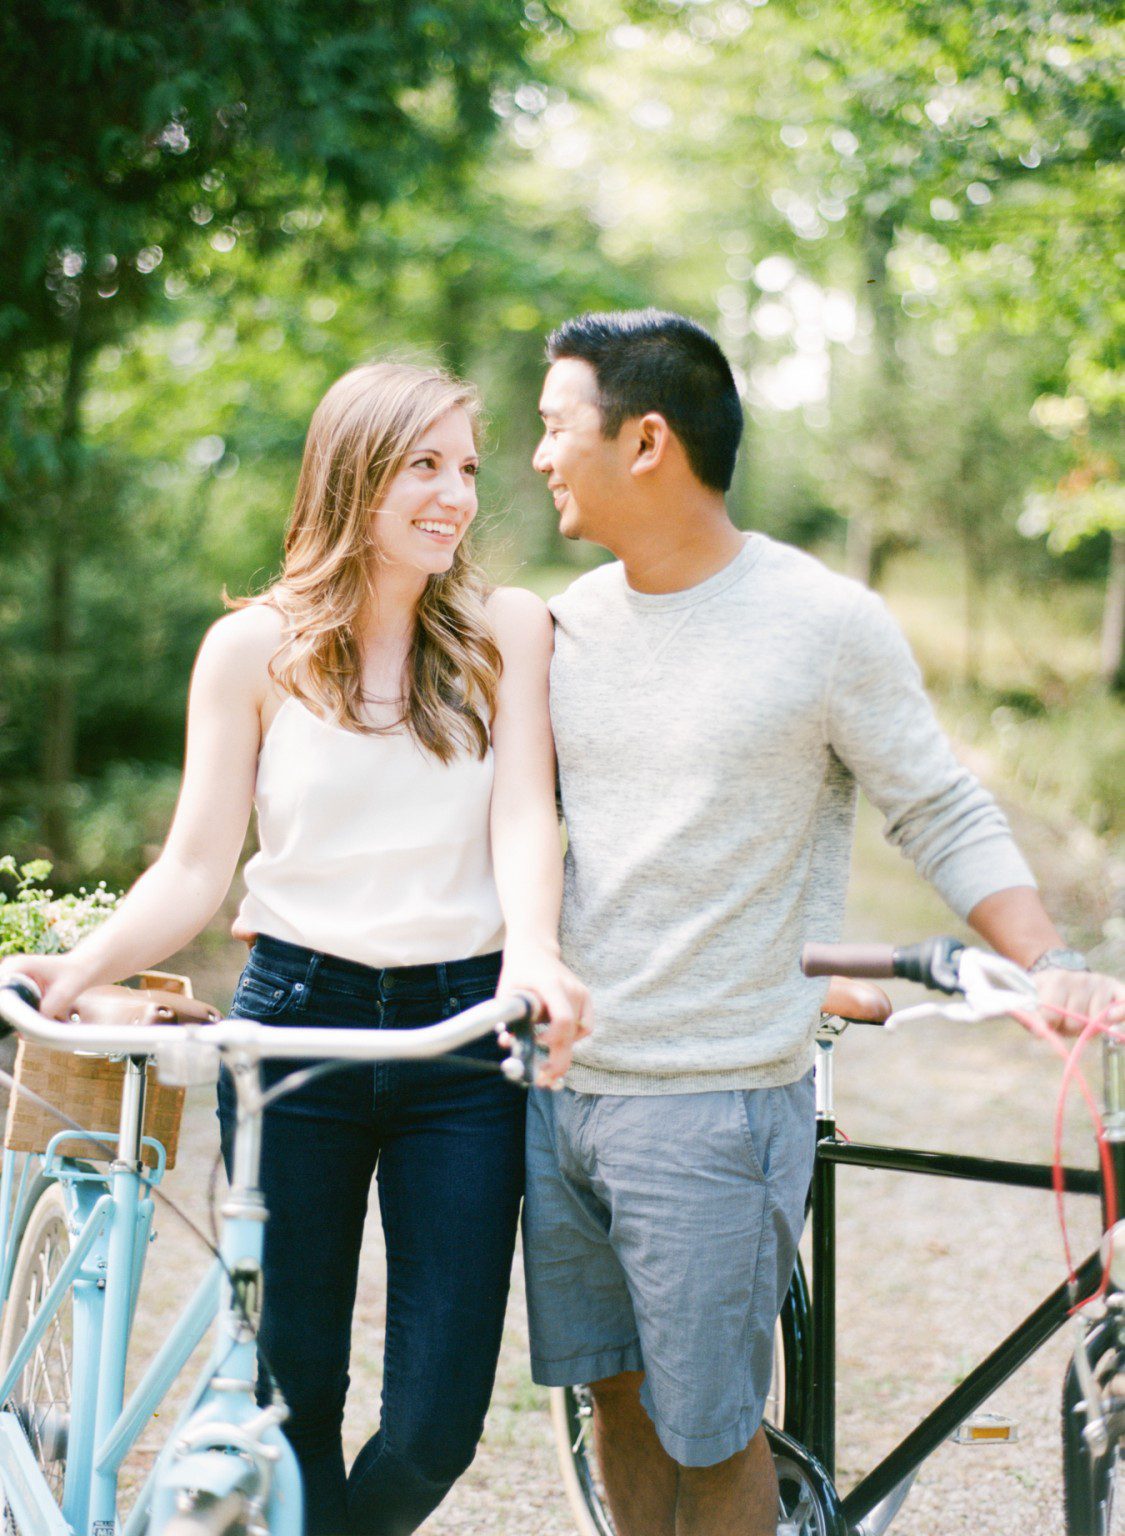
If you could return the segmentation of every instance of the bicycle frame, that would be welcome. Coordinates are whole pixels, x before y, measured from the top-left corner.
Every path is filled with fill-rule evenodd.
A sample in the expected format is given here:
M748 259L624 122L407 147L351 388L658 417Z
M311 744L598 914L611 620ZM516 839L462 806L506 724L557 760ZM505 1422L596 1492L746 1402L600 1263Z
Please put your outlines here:
M832 1025L821 1030L817 1043L817 1143L811 1194L812 1277L811 1284L811 1395L805 1439L809 1449L831 1478L835 1476L836 1422L836 1169L842 1165L1049 1191L1053 1188L1051 1166L844 1141L837 1133L833 1095L833 1053L842 1025ZM1102 1269L1101 1255L1095 1251L1077 1270L1077 1296L1066 1282L1051 1293L927 1415L841 1501L848 1532L881 1532L896 1512L922 1463L1011 1375L1066 1323L1076 1302L1088 1299L1098 1287ZM1125 1191L1125 1048L1106 1040L1107 1130L1118 1188ZM1068 1193L1103 1196L1101 1170L1063 1169L1063 1185Z
M245 1062L236 1076L242 1106L250 1105L237 1137L235 1178L224 1210L220 1253L126 1403L124 1397L126 1355L153 1212L150 1188L164 1173L164 1149L142 1134L145 1077L143 1059L128 1060L116 1154L105 1175L64 1157L67 1139L91 1139L66 1130L54 1136L43 1159L42 1174L64 1186L72 1247L0 1382L0 1402L7 1401L24 1367L48 1331L68 1293L73 1297L74 1322L71 1415L62 1503L58 1506L13 1412L0 1412L0 1477L20 1529L57 1536L138 1536L175 1490L158 1491L171 1454L184 1455L186 1434L196 1450L236 1446L245 1456L221 1458L227 1469L257 1474L272 1534L300 1536L303 1497L295 1457L279 1429L280 1412L264 1423L255 1396L257 1365L254 1329L259 1304L265 1208L256 1190L261 1129L254 1102L258 1068ZM116 1515L118 1473L124 1460L211 1324L215 1324L214 1348L122 1529ZM13 1154L6 1153L0 1191L3 1214L2 1273L6 1293L12 1265L13 1217L26 1193L33 1158L26 1158L17 1182ZM192 1462L197 1487L223 1467L202 1455ZM156 1170L144 1172L140 1152L145 1144L157 1149Z

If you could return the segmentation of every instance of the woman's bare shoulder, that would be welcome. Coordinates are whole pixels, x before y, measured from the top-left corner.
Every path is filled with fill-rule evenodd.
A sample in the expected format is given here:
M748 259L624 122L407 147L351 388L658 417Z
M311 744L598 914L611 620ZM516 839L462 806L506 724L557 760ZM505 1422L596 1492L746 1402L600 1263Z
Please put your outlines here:
M489 594L485 605L488 616L499 637L506 632L515 636L540 635L550 632L552 622L546 603L530 590L518 587L497 587Z
M232 611L216 621L207 632L200 648L197 668L204 669L230 682L247 684L260 696L269 684L269 665L284 637L284 620L278 609L270 603L256 602Z
M255 602L228 612L212 625L205 638L206 643L230 653L256 654L268 647L275 650L284 636L284 618L274 603Z
M516 678L546 676L553 649L553 628L550 614L545 603L532 592L521 588L497 588L487 599L487 615L503 662L502 693Z

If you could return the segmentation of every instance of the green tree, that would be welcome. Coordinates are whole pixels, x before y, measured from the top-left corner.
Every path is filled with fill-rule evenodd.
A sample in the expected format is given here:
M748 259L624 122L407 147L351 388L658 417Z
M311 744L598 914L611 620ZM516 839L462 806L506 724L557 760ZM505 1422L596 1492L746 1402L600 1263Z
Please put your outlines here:
M938 370L960 350L966 359L1046 335L1056 343L1048 363L1040 346L1027 347L1027 372L1038 388L1065 392L1088 356L1107 366L1120 352L1122 311L1116 298L1122 176L1118 158L1125 120L1116 72L1119 37L1112 7L1038 0L1015 8L992 0L878 0L860 8L834 0L811 6L744 4L667 5L659 18L622 4L612 15L573 4L574 34L550 45L581 60L581 86L566 103L542 103L546 132L525 134L545 171L582 189L608 249L651 262L662 294L715 325L745 375L753 442L779 436L778 412L805 403L810 434L830 442L819 499L848 518L851 565L859 575L876 576L884 554L939 520L917 494L931 482L933 430L913 398L926 345ZM855 303L855 333L826 336L809 283ZM1021 471L1020 445L991 433L988 401L975 428L959 411L957 431L974 432ZM833 355L831 396L775 387L779 373L829 374L825 352ZM995 504L977 507L979 520L1010 518L1013 486Z
M112 524L106 514L120 485L108 456L90 452L83 415L91 364L99 350L122 339L190 280L201 281L239 243L255 242L265 252L280 238L295 207L310 199L352 210L412 193L472 155L492 131L491 92L519 66L528 31L521 11L502 0L373 8L356 0L314 0L291 7L257 0L222 6L149 0L110 12L91 0L15 0L0 17L0 416L6 443L0 463L0 523L7 543L41 572L44 664L41 679L42 782L46 838L60 859L67 854L66 787L73 774L75 748L74 571Z

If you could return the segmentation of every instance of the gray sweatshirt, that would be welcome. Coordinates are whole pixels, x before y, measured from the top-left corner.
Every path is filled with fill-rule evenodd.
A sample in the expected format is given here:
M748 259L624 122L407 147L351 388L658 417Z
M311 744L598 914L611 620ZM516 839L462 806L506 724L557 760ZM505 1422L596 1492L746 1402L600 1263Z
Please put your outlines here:
M844 906L858 782L885 817L885 832L961 917L996 890L1035 883L994 800L955 758L923 690L919 672L901 632L877 595L790 547L753 533L738 556L716 575L689 590L650 596L632 591L618 562L588 572L551 603L556 625L551 705L568 839L562 930L563 958L592 989L594 1034L577 1048L568 1086L591 1093L658 1094L786 1084L808 1070L825 982L802 977L798 961L803 942L837 938Z

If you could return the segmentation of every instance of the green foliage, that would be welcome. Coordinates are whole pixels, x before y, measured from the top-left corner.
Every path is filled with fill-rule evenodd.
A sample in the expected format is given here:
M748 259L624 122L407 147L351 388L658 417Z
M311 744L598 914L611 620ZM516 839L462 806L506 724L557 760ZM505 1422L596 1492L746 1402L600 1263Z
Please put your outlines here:
M153 861L163 842L172 817L179 786L179 772L168 765L115 761L99 775L82 781L75 799L74 814L75 863L83 871L97 871L113 884L128 885Z
M767 499L787 498L800 475L805 504L828 506L895 539L927 537L938 508L922 496L943 422L927 410L927 369L945 371L960 357L963 387L948 459L995 428L994 398L975 386L979 359L1003 350L1019 395L1091 387L1092 373L1114 368L1123 335L1118 262L1125 114L1116 76L1119 37L1111 14L1094 4L1033 2L1016 8L989 0L877 0L863 7L829 0L816 6L674 5L660 22L627 6L579 19L573 40L557 39L553 56L573 53L580 84L566 99L526 105L515 124L556 199L578 196L603 228L602 242L618 257L655 261L662 295L712 324L743 372L763 467L782 433L791 451L788 486L746 467L738 489L757 517L770 515ZM978 521L1013 523L1019 499L1008 487L1000 503L978 504ZM1004 453L1019 478L1027 430Z
M1068 476L1052 491L1036 493L1029 498L1021 524L1027 533L1048 531L1052 547L1068 552L1084 541L1102 532L1125 534L1125 486L1118 480L1095 480L1089 484L1075 487L1068 483Z
M515 79L531 29L520 8L501 0L373 7L365 0L302 0L297 6L250 0L224 5L143 0L120 11L85 0L14 1L0 17L0 531L21 559L11 581L18 591L26 569L41 587L23 626L40 632L21 656L35 703L44 831L61 859L71 858L67 785L81 761L81 628L89 617L84 590L100 561L125 573L118 533L143 492L141 454L115 430L91 442L90 370L127 345L144 321L164 322L180 300L197 293L219 308L236 283L240 256L267 258L299 237L305 257L297 288L350 244L356 218L400 199L440 194L463 175L495 128L491 92ZM21 758L29 753L28 726L19 712L0 707L0 726ZM168 565L148 595L162 610L178 606Z
M549 500L531 469L544 333L568 312L655 302L684 309L715 329L740 372L749 425L732 506L741 523L826 548L877 576L901 549L957 554L941 582L977 585L940 619L955 652L953 678L979 673L980 694L1024 686L1057 707L1051 679L992 676L989 632L964 640L1003 571L1031 586L1107 569L1107 529L1120 520L1122 306L1117 265L1122 118L1110 14L1080 0L933 0L754 4L749 0L566 0L559 7L451 0L391 7L341 0L180 7L144 0L118 15L87 0L15 1L0 22L0 530L10 557L0 568L0 824L13 846L60 848L44 831L51 722L70 721L52 761L69 760L70 876L100 867L128 881L161 834L178 761L190 658L222 599L272 579L310 410L343 370L372 355L438 357L481 383L490 417L477 539L493 570L528 581L537 562L567 571L596 555L559 539Z
M101 338L146 306L182 265L210 250L222 253L252 234L269 237L308 190L382 205L465 156L491 127L490 92L520 61L526 33L518 9L501 1L373 8L359 0L303 0L300 5L192 3L172 9L164 0L144 0L118 12L87 0L14 0L0 23L0 154L8 170L0 186L2 241L0 336L5 351L68 337L82 315Z
M33 860L18 865L13 855L0 856L0 877L8 877L15 887L10 894L0 887L0 955L27 953L52 954L68 950L95 928L114 910L120 898L107 889L104 880L91 892L83 888L76 893L57 896L44 884L53 868L48 860Z
M179 790L179 770L167 764L118 761L76 781L70 788L69 807L73 830L73 853L65 881L69 889L101 879L116 887L129 886L155 858L168 830ZM34 785L14 783L0 808L0 842L26 850L42 844L34 811Z
M1089 688L1070 692L1064 709L1048 709L1036 695L978 693L974 696L957 695L956 714L962 735L989 753L1004 779L1024 799L1059 818L1073 817L1096 833L1120 842L1125 836L1125 711L1101 690Z

